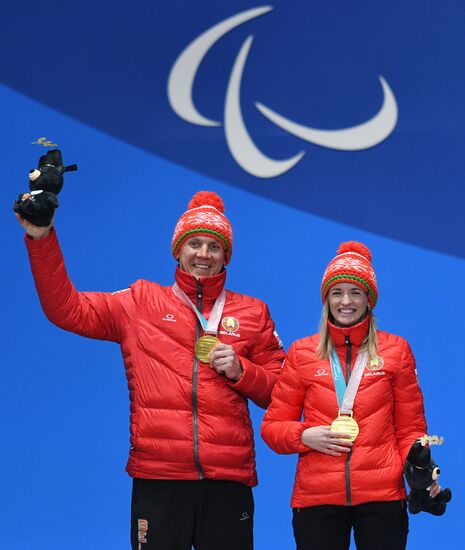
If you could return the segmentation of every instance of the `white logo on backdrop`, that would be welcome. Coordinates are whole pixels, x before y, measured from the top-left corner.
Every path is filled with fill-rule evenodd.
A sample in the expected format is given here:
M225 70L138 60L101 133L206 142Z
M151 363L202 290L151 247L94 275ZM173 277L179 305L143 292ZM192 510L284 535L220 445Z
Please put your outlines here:
M262 115L276 125L290 134L308 142L332 149L348 151L362 150L375 146L388 137L396 126L398 115L397 105L393 92L384 78L380 75L379 79L383 92L383 103L380 110L374 117L363 123L352 127L335 130L322 130L306 126L286 118L259 102L254 103ZM240 103L240 93L243 73L253 38L251 34L244 42L236 58L230 77L226 93L223 124L227 143L232 156L243 169L252 175L261 178L272 178L285 173L297 164L305 154L305 150L286 160L275 160L262 153L255 144L248 131L242 115ZM190 123L203 126L222 126L221 122L209 119L199 113L193 102L192 95L194 81L200 64L212 46L223 36L231 30L245 22L273 10L273 6L263 6L242 12L219 23L207 30L190 43L177 59L171 70L168 81L168 98L172 108L180 118Z

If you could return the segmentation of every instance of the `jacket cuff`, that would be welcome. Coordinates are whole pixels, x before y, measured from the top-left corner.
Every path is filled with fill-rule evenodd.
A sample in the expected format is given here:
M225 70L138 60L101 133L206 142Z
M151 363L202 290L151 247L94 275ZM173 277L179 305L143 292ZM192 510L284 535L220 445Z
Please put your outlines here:
M238 356L239 363L242 369L242 374L240 378L236 381L227 379L227 383L233 387L239 392L244 395L248 395L253 387L256 377L251 373L256 367L249 360L244 358L245 357Z
M312 449L302 443L301 438L303 431L311 426L310 424L301 422L300 425L295 428L290 435L289 443L294 447L294 452L299 453L306 453L312 451Z
M36 250L38 251L43 250L50 246L53 242L54 245L57 241L57 235L53 226L49 234L39 239L35 239L26 233L24 236L24 240L28 250L32 252Z

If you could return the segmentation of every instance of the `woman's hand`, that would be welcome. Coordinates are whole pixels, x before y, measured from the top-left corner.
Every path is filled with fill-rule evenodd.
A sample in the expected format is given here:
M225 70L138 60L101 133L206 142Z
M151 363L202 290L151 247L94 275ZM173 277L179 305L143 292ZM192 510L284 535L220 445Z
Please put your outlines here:
M41 239L49 234L53 225L53 219L49 226L44 227L40 227L33 224L21 216L20 214L16 213L15 216L18 221L22 226L25 229L26 233L34 239ZM25 193L22 197L23 201L27 199L30 195L29 193Z
M308 428L302 432L301 439L303 444L319 452L333 456L342 456L343 453L349 453L352 446L352 442L343 440L342 438L348 439L351 435L331 431L329 426L318 426L314 427Z
M440 485L439 485L437 481L434 481L430 487L429 489L429 493L431 498L436 498L434 497L438 496L442 489Z

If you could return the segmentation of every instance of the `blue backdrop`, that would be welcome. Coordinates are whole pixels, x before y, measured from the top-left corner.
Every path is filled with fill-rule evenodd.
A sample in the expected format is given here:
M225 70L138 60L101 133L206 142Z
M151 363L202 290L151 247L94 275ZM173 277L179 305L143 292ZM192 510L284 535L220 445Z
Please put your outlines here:
M8 549L128 549L130 481L124 471L129 440L127 387L118 347L65 333L46 322L35 293L19 228L10 209L16 194L27 189L27 172L46 148L30 143L44 136L61 146L66 164L78 162L79 172L67 175L55 221L71 278L81 290L119 290L141 277L171 284L175 265L169 246L175 222L197 189L212 189L222 196L235 233L235 252L228 271L228 288L263 298L269 305L286 349L293 340L316 331L320 310L319 287L323 271L342 240L362 240L372 249L381 297L376 310L380 327L408 338L415 353L431 433L445 436L445 444L433 451L442 469L441 482L454 490L453 501L442 519L424 515L411 517L410 550L441 544L448 548L461 548L459 508L465 487L459 471L461 435L454 427L465 395L461 383L465 265L464 224L464 87L465 7L460 0L449 0L440 7L433 1L390 2L277 0L269 5L239 0L103 2L82 0L69 6L53 1L43 4L21 0L2 7L5 23L0 40L0 151L4 201L0 205L3 358L0 410L2 440L0 508L0 546ZM266 447L257 434L264 411L251 408L257 435L256 550L293 548L289 503L296 457L279 457Z

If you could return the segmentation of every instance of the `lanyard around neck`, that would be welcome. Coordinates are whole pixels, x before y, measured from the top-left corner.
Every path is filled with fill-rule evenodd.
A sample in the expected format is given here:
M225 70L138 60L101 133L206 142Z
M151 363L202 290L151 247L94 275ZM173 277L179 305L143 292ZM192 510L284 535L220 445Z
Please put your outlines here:
M341 413L352 413L354 402L361 380L362 375L368 361L368 354L365 350L358 353L353 370L348 383L347 387L344 378L342 368L338 355L335 349L332 349L330 355L330 361L332 374L338 402L339 409Z
M226 297L226 292L224 288L216 300L211 312L208 321L193 303L184 291L180 288L178 284L174 283L172 290L175 295L195 312L201 324L204 331L209 334L218 334L218 328L224 308Z

